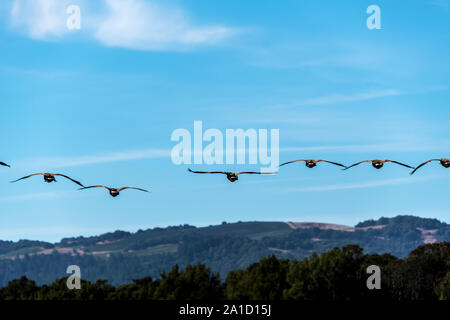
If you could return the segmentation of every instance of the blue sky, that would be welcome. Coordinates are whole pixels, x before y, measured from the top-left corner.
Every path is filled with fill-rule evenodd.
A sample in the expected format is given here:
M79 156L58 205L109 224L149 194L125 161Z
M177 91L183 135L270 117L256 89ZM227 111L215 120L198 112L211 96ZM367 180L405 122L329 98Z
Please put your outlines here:
M170 140L171 133L178 128L193 130L193 120L201 120L205 129L280 129L280 161L302 158L323 158L348 164L367 159L390 158L415 166L430 158L450 157L449 101L450 95L450 0L408 1L282 1L180 1L108 0L93 1L9 0L0 4L0 93L2 98L0 124L2 138L0 160L12 164L12 169L0 169L0 240L32 239L57 241L64 237L98 234L119 229L130 231L185 223L199 226L238 221L314 221L353 225L367 219L406 214L436 218L450 223L450 198L447 194L450 172L436 163L428 166L411 178L406 168L389 165L378 171L369 166L360 166L346 172L323 164L311 170L300 164L284 167L277 176L246 176L231 185L223 176L188 174L186 165L174 166L169 155L175 143ZM76 185L62 179L54 184L46 184L38 177L12 184L8 182L30 173L44 171L66 173L87 185L100 184L115 186L131 185L151 189L151 194L125 190L118 198L110 198L104 189L77 191ZM67 30L65 8L72 3L81 8L81 30ZM366 8L375 3L381 8L381 30L368 30ZM192 168L228 170L259 169L254 166L203 166Z

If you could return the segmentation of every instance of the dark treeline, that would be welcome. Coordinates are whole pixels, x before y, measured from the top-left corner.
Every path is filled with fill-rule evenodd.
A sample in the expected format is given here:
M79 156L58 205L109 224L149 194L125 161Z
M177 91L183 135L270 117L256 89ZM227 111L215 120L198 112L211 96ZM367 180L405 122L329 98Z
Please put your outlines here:
M67 278L60 279L49 285L37 286L35 282L24 277L12 281L5 287L0 290L0 299L5 300L357 300L368 299L391 300L450 300L450 243L444 242L421 246L411 252L407 258L399 259L389 254L379 255L366 255L358 245L352 245L333 249L320 255L315 254L303 260L294 260L280 259L274 256L266 257L244 269L230 272L223 283L219 275L203 264L188 265L182 270L176 265L168 272L163 272L158 280L147 277L133 281L133 283L115 287L108 284L106 280L99 280L95 282L81 281L81 290L69 290L66 285ZM368 290L366 283L368 278L367 267L375 264L381 268L381 290Z

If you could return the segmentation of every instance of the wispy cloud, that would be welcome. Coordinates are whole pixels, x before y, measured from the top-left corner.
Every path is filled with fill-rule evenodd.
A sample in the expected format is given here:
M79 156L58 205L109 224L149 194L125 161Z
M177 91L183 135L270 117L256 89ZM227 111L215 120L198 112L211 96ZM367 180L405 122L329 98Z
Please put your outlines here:
M104 45L114 47L119 47L140 50L166 50L192 48L191 46L216 44L238 33L237 29L222 25L198 25L191 21L187 12L181 8L168 6L156 1L132 0L102 0L96 3L95 9L84 0L74 1L81 8L81 33L97 40ZM71 32L66 26L66 21L69 16L66 12L67 7L75 3L69 0L14 0L11 11L11 23L13 28L21 30L33 39L50 40L59 39Z
M19 195L0 197L0 202L11 202L20 201L39 200L45 200L58 198L64 196L68 194L67 192L45 192L43 193L35 193Z
M94 37L107 46L113 46L144 50L158 50L170 48L176 46L182 46L204 44L214 44L234 34L235 30L225 26L197 26L190 22L185 12L180 9L168 8L163 7L152 2L145 2L141 0L106 0L106 4L108 13L102 18Z
M108 231L107 227L103 228L72 227L65 226L53 226L49 227L41 227L19 228L10 228L2 230L0 228L0 239L10 239L14 241L21 239L23 239L23 235L25 235L29 238L33 239L37 239L41 241L47 241L56 242L60 240L65 237L85 235L90 236L90 235L106 233L112 230L110 228Z
M140 150L134 150L79 156L47 157L27 159L20 161L16 161L14 167L17 168L38 168L42 167L51 168L62 168L109 163L130 161L148 159L160 159L165 158L170 159L171 153L171 149L142 149ZM322 145L302 147L283 147L279 149L280 153L297 153L320 152L344 152L348 153L383 152L405 152L428 151L442 150L449 151L449 147L442 147L442 144L431 145L407 145L404 143L384 143L386 144L344 145ZM237 149L233 151L236 155L243 154L263 152L270 152L270 150L261 149Z
M450 8L450 1L446 0L433 0L435 1L430 1L429 3L434 6L436 6L440 8Z
M53 157L33 159L23 161L16 164L17 167L42 166L53 168L58 168L73 167L96 164L119 162L125 161L160 158L170 157L171 150L161 149L145 149L141 150L134 150L111 153L69 157Z
M435 176L433 177L411 177L405 178L387 179L375 181L362 182L349 184L340 184L328 185L313 187L295 188L291 188L280 190L283 192L317 192L336 191L358 189L363 189L370 188L383 187L397 185L409 184L429 180L436 178Z
M446 152L450 151L450 147L448 145L448 141L444 140L436 143L431 142L427 143L414 144L408 143L404 141L392 143L366 144L342 145L325 145L302 147L286 147L280 148L280 152L290 153L295 152L336 152L361 153L374 152L379 153L384 152L416 152L435 151Z
M331 105L338 104L359 102L382 98L388 97L399 96L404 95L409 93L398 89L391 88L389 89L385 89L373 90L364 92L345 94L336 94L326 95L308 98L303 98L291 103L277 104L266 107L269 109L275 109L279 110L282 109L299 107L308 106L314 106Z
M363 101L386 97L397 96L405 93L401 91L396 89L389 89L383 90L360 93L352 95L335 95L319 97L306 99L299 102L299 105L324 105Z
M255 67L282 69L318 69L323 68L332 69L337 67L341 67L373 70L384 64L392 56L389 52L390 47L383 46L378 42L375 47L373 43L361 41L361 38L356 41L349 38L337 38L330 34L329 36L320 37L320 40L304 36L301 42L283 42L273 41L271 44L258 47L253 46L248 60L248 64Z

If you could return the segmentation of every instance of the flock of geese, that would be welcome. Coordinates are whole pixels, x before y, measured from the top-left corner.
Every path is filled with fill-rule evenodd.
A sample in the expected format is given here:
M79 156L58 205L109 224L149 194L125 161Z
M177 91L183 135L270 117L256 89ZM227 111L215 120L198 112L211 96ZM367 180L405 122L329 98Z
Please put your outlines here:
M376 169L381 169L387 163L392 163L412 169L411 175L424 166L432 162L437 161L445 168L450 168L450 158L443 158L441 159L431 159L421 164L415 168L406 164L397 161L386 159L388 160L367 160L361 161L349 166L346 166L342 164L326 160L312 160L298 159L283 163L278 167L280 167L298 162L304 162L307 168L312 168L316 167L318 163L323 162L338 166L344 168L341 170L346 170L365 163L369 163ZM95 188L103 188L109 191L109 194L113 197L117 197L121 191L128 189L136 190L146 192L150 191L141 188L131 187L113 188L101 185L85 186L80 182L71 178L67 175L56 173L34 173L12 181L12 183L27 179L34 176L43 176L45 182L50 183L57 182L56 177L62 177L71 181L80 186L79 190L83 190ZM195 171L188 169L189 172L197 174L224 174L230 182L235 182L239 179L239 175L246 174L273 175L278 172L256 172L250 171L238 172L216 171ZM0 166L9 167L10 169L10 165L0 161Z
M415 173L419 169L431 162L435 161L439 161L442 166L446 168L450 167L450 158L443 158L441 159L432 159L425 162L421 164L415 168L406 164L396 161L387 159L385 160L367 160L361 161L349 166L346 166L342 164L322 159L318 160L312 160L298 159L283 163L279 167L298 162L304 162L307 168L312 168L316 167L318 163L323 162L342 167L342 170L347 170L356 166L360 165L364 163L371 163L375 169L381 169L387 163L392 163L406 167L412 169L411 175ZM195 171L188 169L189 172L200 174L225 174L227 178L230 182L234 182L238 180L238 176L242 174L253 174L270 175L278 173L276 172L236 172L214 171Z
M62 177L67 179L71 181L80 186L79 190L82 190L94 188L103 188L107 189L112 197L117 197L120 193L120 192L124 190L129 189L137 190L145 192L150 192L144 189L133 187L113 188L101 185L89 186L85 186L80 182L71 178L67 175L56 173L35 173L23 177L18 179L10 182L13 183L27 179L34 176L43 176L45 182L50 183L57 182L56 177ZM11 166L3 162L0 162L0 166L10 167Z

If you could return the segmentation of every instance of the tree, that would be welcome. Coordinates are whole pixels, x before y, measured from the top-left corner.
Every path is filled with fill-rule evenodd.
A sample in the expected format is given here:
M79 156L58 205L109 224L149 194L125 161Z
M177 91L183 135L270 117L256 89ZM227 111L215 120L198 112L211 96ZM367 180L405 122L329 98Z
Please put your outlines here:
M274 300L278 300L282 299L284 290L286 290L288 286L287 280L286 278L289 266L289 262L286 260L279 260L273 255L269 257L261 259L258 263L253 264L248 268L245 271L239 270L235 272L230 272L225 283L225 290L227 299Z
M36 296L37 289L35 282L26 278L25 275L19 279L15 280L9 282L7 287L0 289L0 300L33 300Z
M361 295L363 290L367 290L361 268L363 260L363 249L356 245L349 245L341 249L335 248L328 252L324 253L319 257L314 254L308 259L298 262L293 262L289 271L288 280L292 287L286 291L285 298L290 299L313 300L347 300L358 299Z
M220 277L218 273L211 273L211 270L201 263L196 265L187 265L185 270L180 271L178 265L175 265L169 273L162 273L160 282L155 291L154 298L162 300L219 300L223 298L221 282L220 281Z

